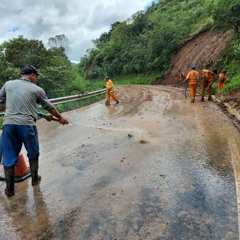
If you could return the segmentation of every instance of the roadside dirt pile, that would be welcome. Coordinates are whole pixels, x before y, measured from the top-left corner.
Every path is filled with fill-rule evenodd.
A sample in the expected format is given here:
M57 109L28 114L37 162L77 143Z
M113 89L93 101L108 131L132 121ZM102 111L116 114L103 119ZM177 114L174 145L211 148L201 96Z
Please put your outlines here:
M186 75L191 69L191 65L197 65L197 69L200 71L205 68L212 69L215 63L218 59L221 53L227 46L231 41L233 37L232 32L224 32L220 33L214 32L208 29L200 33L196 36L188 41L186 44L181 47L176 55L172 59L171 69L169 71L163 78L157 78L154 84L171 85L176 86L176 84L179 80L180 73L184 73ZM223 111L231 117L233 121L240 131L240 89L231 92L227 94L219 94L215 96L216 103L220 106Z
M219 94L215 96L215 99L218 104L221 108L233 121L233 122L239 131L240 133L240 89L236 89L238 90L233 90L231 91L227 94Z

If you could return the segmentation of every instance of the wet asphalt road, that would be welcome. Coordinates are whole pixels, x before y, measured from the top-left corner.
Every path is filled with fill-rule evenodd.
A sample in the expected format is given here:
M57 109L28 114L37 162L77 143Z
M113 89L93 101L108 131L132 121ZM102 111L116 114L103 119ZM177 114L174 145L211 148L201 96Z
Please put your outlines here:
M62 126L54 122L49 123L44 120L37 121L41 146L40 171L43 180L39 186L32 187L29 179L16 184L16 195L7 199L4 194L5 183L0 181L0 239L84 239L107 239L134 239L178 239L217 239L239 239L238 214L238 200L236 186L238 190L240 138L239 134L230 121L213 102L197 102L193 104L184 98L181 90L162 86L117 86L117 94L121 104L106 107L103 100L89 106L63 114L70 122L70 126Z

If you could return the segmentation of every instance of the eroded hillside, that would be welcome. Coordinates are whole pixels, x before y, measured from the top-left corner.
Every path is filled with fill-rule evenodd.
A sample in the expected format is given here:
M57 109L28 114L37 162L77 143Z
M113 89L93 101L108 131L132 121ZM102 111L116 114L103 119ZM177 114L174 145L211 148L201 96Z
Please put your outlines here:
M184 45L180 48L177 54L173 57L172 62L172 66L168 74L165 75L164 78L159 78L156 80L156 84L170 85L174 85L178 79L180 72L187 74L190 70L192 65L196 63L198 70L208 67L208 68L213 66L215 61L218 59L221 52L227 45L231 41L233 36L231 32L220 33L214 32L210 30L205 30L190 40Z
M217 33L210 30L206 30L190 40L184 45L180 48L178 52L172 59L172 66L168 73L162 78L158 78L154 84L174 85L178 82L180 73L184 73L185 75L190 71L193 64L197 64L197 68L200 72L204 68L208 68L210 69L214 67L214 63L219 59L221 55L221 51L225 49L233 38L233 34L231 32ZM218 94L215 96L216 102L222 109L233 121L236 126L240 131L240 89L234 90L227 94Z

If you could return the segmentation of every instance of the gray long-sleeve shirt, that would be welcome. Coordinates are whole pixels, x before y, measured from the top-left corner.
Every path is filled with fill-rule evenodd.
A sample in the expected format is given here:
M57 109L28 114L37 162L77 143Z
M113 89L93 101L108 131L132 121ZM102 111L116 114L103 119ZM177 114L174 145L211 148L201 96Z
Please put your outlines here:
M16 79L18 80L13 80L6 82L0 91L0 103L6 102L6 107L3 125L9 124L24 125L35 125L37 117L37 113L40 104L44 109L49 110L53 108L53 104L49 102L49 101L44 90L40 87L30 81L26 79Z

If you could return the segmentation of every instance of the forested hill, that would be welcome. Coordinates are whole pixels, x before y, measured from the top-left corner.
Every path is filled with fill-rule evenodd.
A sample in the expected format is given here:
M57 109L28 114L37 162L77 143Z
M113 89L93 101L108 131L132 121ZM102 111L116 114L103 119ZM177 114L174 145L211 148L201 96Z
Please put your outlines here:
M205 0L201 1L197 0L162 0L153 2L151 6L145 11L139 11L125 21L113 23L109 32L102 33L99 38L94 40L95 47L88 50L86 55L80 61L79 68L85 75L89 79L101 78L106 74L111 76L145 74L145 75L155 73L161 77L165 75L171 67L171 60L185 43L202 32L207 29L214 31L219 30L225 33L232 30L233 34L231 45L228 46L228 52L221 52L222 55L218 57L217 68L228 67L229 74L237 74L240 61L240 53L239 49L240 42L239 38L240 32L240 4L239 0ZM211 61L206 59L206 62L201 62L202 67L205 64L209 66ZM213 51L210 45L209 52ZM198 61L193 64L198 64Z

